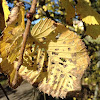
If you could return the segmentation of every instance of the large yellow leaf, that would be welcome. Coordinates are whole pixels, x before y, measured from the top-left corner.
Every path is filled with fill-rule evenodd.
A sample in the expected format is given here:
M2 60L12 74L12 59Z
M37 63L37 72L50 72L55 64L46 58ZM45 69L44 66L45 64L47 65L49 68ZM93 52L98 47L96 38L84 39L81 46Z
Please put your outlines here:
M51 23L54 23L50 20L45 19L44 21L41 21L33 27L32 32L31 32L34 44L31 48L27 49L24 56L24 61L23 65L19 70L19 75L21 76L35 86L38 86L39 90L43 92L53 96L54 97L58 97L65 98L68 92L80 90L81 90L81 79L84 73L84 72L89 64L90 60L86 49L84 44L77 34L73 32L68 29L63 25L59 24L57 24L57 27L55 31L53 31L56 28ZM50 33L45 29L51 30L54 32ZM49 29L48 25L50 25L51 26ZM47 35L45 32L47 31ZM53 27L55 28L52 28L52 25Z
M78 4L76 6L76 11L78 15L79 15L83 22L85 22L87 24L92 25L90 24L95 25L99 25L100 23L100 14L99 14L91 7L89 5L85 0L79 0Z
M69 22L71 18L75 17L75 9L74 8L69 1L70 0L60 0L61 2L62 7L64 7L67 15L66 16L66 21Z
M21 25L18 26L11 30L11 34L8 33L10 29L9 30L9 25L7 29L5 29L3 39L0 44L1 55L3 59L2 66L1 65L2 72L6 73L8 74L10 81L10 86L15 88L16 87L23 81L19 80L21 79L21 76L19 76L18 82L14 87L12 84L15 74L15 70L17 66L17 60L19 53L19 52L21 45L22 41L22 37L23 29L21 29ZM30 47L31 47L33 42L35 42L40 43L36 41L38 34L41 34L40 36L43 36L41 35L45 36L49 35L56 27L53 25L54 23L55 22L50 19L46 19L44 20L45 21L41 20L41 23L37 24L33 27L35 33L35 31L39 33L37 34L38 33L34 34L37 36L33 38L33 36L29 36L28 41L27 39L26 49L25 51L23 64L24 66L21 66L21 67L20 71L21 70L23 74L25 72L25 74L27 70L24 70L26 69L27 69L27 68L32 70L32 69L34 70L34 74L33 72L32 77L34 76L35 77L34 80L35 81L39 75L38 71L36 70L37 68L37 66L36 67L35 64L37 65L37 64L36 62L34 65L34 68L32 67L33 65L31 64L33 64L32 60L32 56L31 56L33 53L38 51L36 51L36 50L32 52L32 53L32 54L30 55L29 56L30 52L31 54ZM41 26L41 32L39 27L38 29L36 28L35 30L34 28L38 25ZM44 62L44 58L43 61L41 61L42 64ZM8 72L10 71L10 73L7 73ZM39 59L37 59L39 61L40 63ZM24 69L22 67L25 67ZM40 31L40 33L38 32ZM25 75L21 75L23 76ZM8 60L5 60L6 59ZM11 63L13 64L10 64ZM42 70L42 67L41 68Z
M85 34L88 35L92 36L92 38L98 38L96 37L100 36L100 25L88 25L86 26L86 30Z

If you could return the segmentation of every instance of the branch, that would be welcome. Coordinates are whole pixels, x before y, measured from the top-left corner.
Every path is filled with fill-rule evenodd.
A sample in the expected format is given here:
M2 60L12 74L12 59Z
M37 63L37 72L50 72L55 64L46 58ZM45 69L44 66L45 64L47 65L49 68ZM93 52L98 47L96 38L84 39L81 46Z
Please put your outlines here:
M17 67L16 70L15 76L13 81L12 83L13 87L17 82L18 76L18 72L23 62L23 56L25 48L28 35L30 32L30 28L32 20L33 14L35 14L35 11L37 0L33 0L32 3L29 13L27 13L27 18L28 18L25 30L23 37L22 46L20 52L20 54Z

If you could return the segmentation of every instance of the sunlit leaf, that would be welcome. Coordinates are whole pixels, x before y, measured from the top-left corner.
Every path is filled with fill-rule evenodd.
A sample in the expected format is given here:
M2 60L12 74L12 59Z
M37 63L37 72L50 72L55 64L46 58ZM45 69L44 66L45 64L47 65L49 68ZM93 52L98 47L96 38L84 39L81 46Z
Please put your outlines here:
M76 11L78 15L79 15L83 22L85 22L87 24L92 25L90 24L95 25L99 25L100 23L100 14L98 14L92 7L91 8L87 2L84 1L86 0L80 0L76 6Z
M27 52L25 52L23 65L19 70L19 75L21 76L35 86L38 86L39 90L44 92L45 93L54 97L58 97L65 98L68 92L74 91L81 90L81 79L90 61L89 58L87 51L84 44L77 34L71 31L64 26L65 25L57 24L56 30L51 33L43 34L43 31L44 33L46 28L48 29L48 25L53 26L48 23L52 20L49 20L45 19L43 23L43 21L41 21L33 27L32 32L32 34L31 32L33 38L34 44ZM29 63L30 61L30 66L25 66ZM53 30L52 28L51 26L51 30ZM44 25L45 27L45 28L43 27ZM34 28L34 32L33 30ZM32 59L32 63L31 61Z
M6 0L2 0L2 6L4 14L5 24L7 27L7 23L6 22L10 13L9 8L7 4Z
M16 16L17 14L17 20L16 18L14 22L14 19L12 22L12 18L11 15L12 17L12 12L15 12L12 10L16 10L14 8L12 9L10 17L11 21L10 19L7 23L8 26L4 29L3 34L3 38L0 44L1 57L2 56L4 58L8 57L8 60L12 63L16 58L16 56L17 58L19 54L19 50L21 46L22 39L22 35L24 31L25 26L24 17L24 8L21 4L17 4L19 5L14 7L18 7L18 12L14 15Z
M21 81L19 79L19 82L15 85L17 86L12 86L12 82L14 78L15 74L15 70L17 66L17 61L14 60L17 60L22 41L22 37L23 29L22 29L20 24L23 22L21 22L18 26L11 30L11 34L8 33L10 29L9 30L9 25L7 29L3 32L5 32L3 38L3 39L0 44L1 55L3 59L2 66L1 65L2 72L7 73L10 78L10 83L11 87L15 87L14 88L18 86ZM39 75L39 72L37 71L37 62L39 62L41 64L45 63L44 62L44 58L46 57L43 57L43 60L39 60L39 56L42 56L43 51L40 50L42 49L38 49L39 55L36 63L35 61L34 64L34 68L31 66L33 66L32 55L33 54L35 53L37 49L33 49L32 48L33 52L30 51L30 44L32 47L32 43L35 42L37 42L36 44L40 43L39 42L38 40L36 41L36 38L38 36L38 32L40 36L37 38L41 38L43 35L43 37L49 35L56 27L53 25L54 23L55 22L50 19L46 19L43 21L44 20L40 20L42 21L40 25L38 24L35 25L32 31L34 30L34 33L33 32L32 35L34 34L34 35L35 37L31 36L28 38L26 46L26 50L25 51L23 65L25 66L21 66L19 73L21 70L21 74L19 74L24 77L24 72L26 76L27 74L26 75L27 69L28 67L28 73L30 68L32 73L32 69L33 71L32 77L34 77L34 83ZM41 26L41 32L39 28L34 28L38 25ZM5 72L8 71L9 69L10 73ZM40 73L42 69L42 68L41 66ZM3 67L4 62L5 64ZM3 60L6 59L8 60ZM21 78L20 76L18 77ZM38 46L37 44L36 46ZM9 63L9 67L8 65ZM35 59L35 56L34 57ZM13 64L10 64L11 63Z
M3 60L0 67L1 71L2 72L7 74L9 78L9 82L10 86L14 88L18 87L18 86L22 81L22 80L21 76L18 75L17 85L16 83L13 87L12 83L15 75L16 67L16 63L14 62L17 58L19 54L19 51L21 46L22 40L22 36L25 28L24 15L24 10L25 12L23 5L21 3L17 3L19 4L16 4L15 8L12 9L11 14L9 16L9 20L7 21L7 25L3 32L2 33L3 35L1 39L0 40L0 51L2 59ZM16 13L15 9L17 7L18 9L16 10L18 10ZM12 18L15 17L17 16L17 18L15 19ZM12 16L13 15L15 16Z

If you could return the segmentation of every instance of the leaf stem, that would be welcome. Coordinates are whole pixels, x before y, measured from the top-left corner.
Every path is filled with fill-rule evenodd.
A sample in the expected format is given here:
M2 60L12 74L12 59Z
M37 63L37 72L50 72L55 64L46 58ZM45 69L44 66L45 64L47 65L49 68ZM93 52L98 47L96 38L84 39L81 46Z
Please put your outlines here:
M27 22L25 30L23 37L22 46L21 47L20 54L17 67L16 70L15 76L13 81L12 83L13 87L17 82L18 74L18 72L23 62L23 56L25 48L28 35L30 32L30 28L32 20L32 16L31 18L27 20ZM30 12L32 15L35 14L35 11L37 0L33 0L32 3L30 10Z

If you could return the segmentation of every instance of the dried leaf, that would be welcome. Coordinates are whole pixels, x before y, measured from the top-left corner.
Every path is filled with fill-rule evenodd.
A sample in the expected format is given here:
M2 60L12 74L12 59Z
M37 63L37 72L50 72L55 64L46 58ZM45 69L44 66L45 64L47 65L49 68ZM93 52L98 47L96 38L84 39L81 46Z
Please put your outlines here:
M91 7L89 5L85 0L79 0L78 4L76 6L76 11L78 15L79 15L83 22L87 23L85 24L94 25L99 25L100 23L100 14L99 14Z

